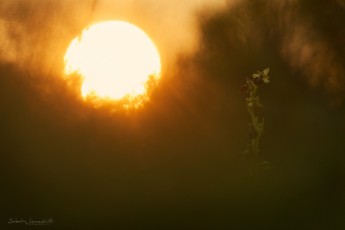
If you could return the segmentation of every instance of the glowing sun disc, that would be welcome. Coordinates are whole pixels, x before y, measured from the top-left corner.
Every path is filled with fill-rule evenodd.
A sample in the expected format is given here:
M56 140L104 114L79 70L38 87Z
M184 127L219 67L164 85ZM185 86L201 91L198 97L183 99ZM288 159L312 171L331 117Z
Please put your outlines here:
M68 75L75 73L79 74L82 78L81 94L85 98L91 95L106 99L119 100L125 98L135 98L146 94L148 81L152 78L158 79L161 69L160 56L158 51L151 39L139 28L129 23L122 21L108 21L95 24L83 30L81 35L71 41L64 58L65 64L65 73Z

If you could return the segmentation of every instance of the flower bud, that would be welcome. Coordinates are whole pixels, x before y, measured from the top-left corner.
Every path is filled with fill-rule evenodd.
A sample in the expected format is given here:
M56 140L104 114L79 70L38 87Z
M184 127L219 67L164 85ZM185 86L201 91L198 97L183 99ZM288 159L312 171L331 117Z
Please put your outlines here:
M258 135L257 131L256 131L254 126L253 125L249 125L249 136L251 139L255 139Z
M254 76L250 76L245 79L248 81L254 81Z
M254 115L257 116L259 116L261 113L263 109L263 106L260 104L255 104L254 107L253 112L254 110Z
M262 85L264 82L261 76L260 77L254 78L254 83L258 86Z
M249 90L249 86L246 84L242 86L240 91L241 91L242 94L244 94L248 92Z
M264 121L264 116L261 114L258 115L258 120L259 124L262 124Z

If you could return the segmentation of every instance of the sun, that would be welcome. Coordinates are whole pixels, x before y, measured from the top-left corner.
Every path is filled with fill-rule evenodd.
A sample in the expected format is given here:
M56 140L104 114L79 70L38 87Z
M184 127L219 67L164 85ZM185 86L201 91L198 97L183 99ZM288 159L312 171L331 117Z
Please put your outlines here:
M133 102L141 104L148 99L148 87L152 81L157 81L160 77L161 65L159 52L155 45L146 33L134 25L123 21L107 21L92 25L82 31L82 33L71 42L67 50L64 58L65 66L65 75L70 76L76 74L81 77L81 94L84 99L93 98L115 101L125 100L128 106Z

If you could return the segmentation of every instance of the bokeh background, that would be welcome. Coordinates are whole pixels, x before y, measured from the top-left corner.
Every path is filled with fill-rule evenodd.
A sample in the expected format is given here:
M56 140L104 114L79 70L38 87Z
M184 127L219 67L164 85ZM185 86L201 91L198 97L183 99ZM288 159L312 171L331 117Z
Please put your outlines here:
M7 224L9 218L54 218L55 223L47 227L58 229L313 229L345 229L345 224L345 40L345 0L304 0L261 1L257 0L201 1L167 1L139 0L133 1L101 0L97 1L17 0L2 0L0 7L0 82L1 209L1 229L22 227ZM127 20L139 26L148 33L161 51L163 68L161 82L144 108L136 111L128 111L106 106L96 108L80 99L79 93L67 86L63 73L63 57L69 43L86 25L105 20ZM261 158L270 162L273 168L263 172L256 178L250 177L247 158L242 155L248 141L248 117L245 106L245 96L238 92L248 75L270 66L271 83L260 89L265 118L265 132L261 142Z

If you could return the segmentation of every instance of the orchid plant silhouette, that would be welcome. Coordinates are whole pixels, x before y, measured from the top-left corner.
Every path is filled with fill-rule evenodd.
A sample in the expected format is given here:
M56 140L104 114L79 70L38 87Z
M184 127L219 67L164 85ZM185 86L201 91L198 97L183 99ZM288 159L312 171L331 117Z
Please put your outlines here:
M266 169L270 168L270 164L266 161L260 161L259 153L260 151L259 149L260 139L263 133L264 129L263 105L261 104L260 99L258 95L258 90L261 86L270 82L268 74L269 72L269 68L264 69L266 70L259 71L246 79L246 83L241 87L241 92L246 95L246 106L250 116L249 129L249 136L250 140L247 148L243 153L248 156L253 160L252 163L251 171L253 175L260 169Z

